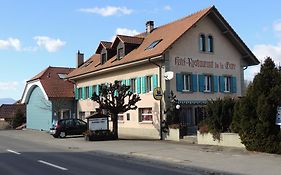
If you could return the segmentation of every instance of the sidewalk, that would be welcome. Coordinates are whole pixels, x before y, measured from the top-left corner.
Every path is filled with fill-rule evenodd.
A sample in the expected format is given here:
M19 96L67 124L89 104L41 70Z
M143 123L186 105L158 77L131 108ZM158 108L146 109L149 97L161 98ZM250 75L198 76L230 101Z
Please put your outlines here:
M27 130L23 131L0 131L0 135L8 136L17 139L24 139L24 140L52 146L77 152L82 151L82 152L93 151L101 151L116 154L120 154L130 156L134 156L173 163L182 166L189 166L215 170L237 174L251 174L255 175L260 174L273 175L277 175L281 174L281 156L279 155L251 152L247 151L243 149L223 147L202 145L189 144L185 142L176 142L152 140L125 140L109 141L89 142L85 141L83 137L76 138L54 139L47 133L36 131Z

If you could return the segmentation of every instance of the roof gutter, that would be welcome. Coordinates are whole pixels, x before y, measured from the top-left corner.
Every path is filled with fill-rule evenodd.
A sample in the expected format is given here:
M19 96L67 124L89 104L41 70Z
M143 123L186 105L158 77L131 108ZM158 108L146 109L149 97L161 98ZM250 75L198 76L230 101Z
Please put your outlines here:
M133 62L123 64L103 69L88 73L76 76L74 76L67 79L72 80L83 78L84 78L95 75L100 74L107 72L108 72L124 68L131 66L134 66L140 64L149 63L151 61L158 60L162 58L162 55L157 55L159 56L145 58L145 59Z

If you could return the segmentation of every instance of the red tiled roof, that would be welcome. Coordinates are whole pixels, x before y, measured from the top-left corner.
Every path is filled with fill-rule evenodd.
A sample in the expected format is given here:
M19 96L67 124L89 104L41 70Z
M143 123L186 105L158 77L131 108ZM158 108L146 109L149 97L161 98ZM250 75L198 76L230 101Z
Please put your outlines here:
M49 98L64 97L74 97L74 90L73 83L65 79L60 78L59 75L60 74L68 74L75 69L71 68L55 67L54 67L49 67L44 70L31 79L32 80L26 81L29 82L39 79L46 93Z
M2 104L0 107L0 118L12 118L17 114L15 113L19 110L24 113L25 116L26 112L26 105L24 104Z
M173 44L186 32L199 21L210 13L212 12L219 13L214 6L204 9L186 17L156 28L150 33L142 33L134 37L118 35L117 36L111 47L113 47L116 40L123 40L127 42L131 42L132 41L136 42L136 38L139 38L139 43L141 43L138 47L126 55L120 60L116 59L116 55L112 58L109 59L115 61L107 61L106 63L98 65L100 57L101 56L97 53L91 56L89 60L94 62L86 67L81 66L73 71L68 75L68 78L74 78L77 76L83 75L103 69L104 69L127 63L133 62L147 58L155 57L161 55ZM157 46L152 49L146 49L150 44L158 40L162 40L157 45ZM252 54L253 59L256 59L252 64L258 64L257 58ZM247 46L243 45L247 52L252 52L248 49L247 51ZM239 37L237 42L243 42ZM230 28L232 33L234 31Z

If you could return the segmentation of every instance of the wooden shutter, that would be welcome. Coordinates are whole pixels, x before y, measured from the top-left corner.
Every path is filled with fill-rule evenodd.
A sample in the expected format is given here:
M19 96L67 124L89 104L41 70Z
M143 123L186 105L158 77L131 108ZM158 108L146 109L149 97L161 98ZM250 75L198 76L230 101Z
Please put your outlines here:
M195 92L197 92L197 74L193 74L191 75L192 77L192 81L191 84L192 82L191 88L192 86L192 91Z
M225 90L225 85L224 80L224 76L219 76L220 92L223 93Z
M183 75L179 73L176 73L176 88L178 92L182 92L183 88Z
M141 92L141 77L137 77L136 80L136 84L137 94L140 94Z
M237 91L237 84L236 77L231 77L231 91L232 93L236 93Z
M75 100L79 100L79 91L77 87L75 89Z
M93 86L89 86L89 98L92 98L93 92Z
M213 92L218 92L218 76L213 76Z
M146 93L146 76L142 76L144 77L141 77L141 93Z
M159 75L155 74L152 76L153 82L153 86L152 90L154 90L154 88L158 87L158 76Z
M197 76L199 76L199 90L200 92L204 92L205 76L205 75L202 74Z

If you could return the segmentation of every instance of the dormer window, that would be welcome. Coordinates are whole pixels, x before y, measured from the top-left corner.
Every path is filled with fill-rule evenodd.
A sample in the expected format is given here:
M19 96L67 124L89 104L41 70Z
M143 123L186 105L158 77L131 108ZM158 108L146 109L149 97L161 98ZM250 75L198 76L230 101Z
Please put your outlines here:
M158 40L157 40L151 43L145 50L148 50L153 48L157 46L162 40L162 39Z
M101 56L101 64L103 64L107 61L106 58L106 53L103 53Z
M123 47L119 48L118 47L117 54L117 58L118 60L122 59L124 55L124 51Z

